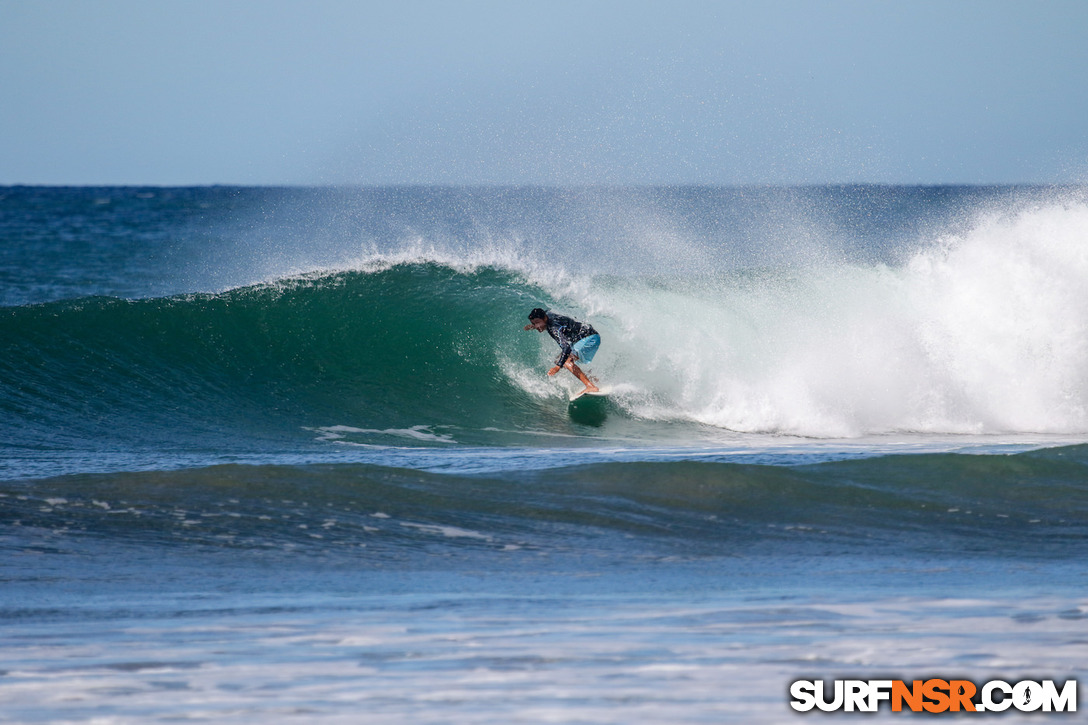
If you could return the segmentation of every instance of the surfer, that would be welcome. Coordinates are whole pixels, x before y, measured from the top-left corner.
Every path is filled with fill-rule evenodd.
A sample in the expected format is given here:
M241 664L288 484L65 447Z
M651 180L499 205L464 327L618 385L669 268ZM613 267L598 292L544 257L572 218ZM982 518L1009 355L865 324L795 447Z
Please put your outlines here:
M600 390L574 362L578 360L587 363L591 362L600 345L601 337L591 325L536 307L527 315L530 323L522 329L526 330L535 329L539 332L546 331L561 346L561 353L554 366L548 372L548 376L554 376L564 367L571 371L586 387L584 392L596 392Z

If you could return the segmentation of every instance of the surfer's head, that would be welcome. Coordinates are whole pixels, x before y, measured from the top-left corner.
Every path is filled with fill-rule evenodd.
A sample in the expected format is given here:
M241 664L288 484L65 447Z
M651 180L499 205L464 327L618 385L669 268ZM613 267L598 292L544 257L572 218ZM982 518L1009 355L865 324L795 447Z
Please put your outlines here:
M540 308L535 308L529 313L528 318L531 325L539 331L543 331L546 327L547 320L546 311Z

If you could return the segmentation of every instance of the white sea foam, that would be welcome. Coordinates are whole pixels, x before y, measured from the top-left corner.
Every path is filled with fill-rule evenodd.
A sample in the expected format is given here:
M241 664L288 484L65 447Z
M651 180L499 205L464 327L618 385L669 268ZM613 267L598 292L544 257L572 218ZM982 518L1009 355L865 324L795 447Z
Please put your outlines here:
M911 678L949 671L977 682L1045 676L1062 681L1083 675L1083 601L1065 598L1020 600L895 598L875 599L784 598L680 603L674 601L593 597L577 600L415 594L366 598L349 610L341 597L315 615L311 598L300 614L298 597L266 614L241 608L201 617L99 621L94 626L13 624L3 648L5 672L0 679L0 698L11 721L140 723L181 718L228 723L356 723L440 722L461 725L492 723L779 723L792 721L787 684L810 677ZM897 722L904 717L885 706L862 721ZM1001 722L1035 722L1037 717L1011 710ZM853 722L859 719L847 712L820 721Z
M562 289L575 315L587 315L606 339L593 366L605 379L627 383L627 391L615 398L635 415L658 420L688 420L744 432L772 432L817 437L844 437L904 431L963 434L1024 433L1082 433L1088 430L1088 205L1052 205L1010 214L981 217L966 233L935 240L901 265L828 264L780 272L673 281L603 281Z
M492 537L478 532L454 526L426 524L410 522L400 522L401 526L415 529L421 532L435 534L450 538L470 538L491 541Z
M384 429L373 429L361 428L343 425L306 428L320 435L314 440L350 443L354 441L344 440L352 435L371 436L389 436L429 442L446 443L452 443L456 442L450 434L434 433L430 425L418 425L403 429L396 428Z

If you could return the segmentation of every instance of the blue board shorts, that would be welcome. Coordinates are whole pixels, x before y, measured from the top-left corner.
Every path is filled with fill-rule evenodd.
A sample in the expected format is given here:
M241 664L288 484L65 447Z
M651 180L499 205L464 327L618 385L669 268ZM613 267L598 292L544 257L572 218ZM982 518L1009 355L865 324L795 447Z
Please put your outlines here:
M588 363L592 361L600 345L601 339L599 334L595 334L579 340L572 345L572 350L578 357L579 362Z

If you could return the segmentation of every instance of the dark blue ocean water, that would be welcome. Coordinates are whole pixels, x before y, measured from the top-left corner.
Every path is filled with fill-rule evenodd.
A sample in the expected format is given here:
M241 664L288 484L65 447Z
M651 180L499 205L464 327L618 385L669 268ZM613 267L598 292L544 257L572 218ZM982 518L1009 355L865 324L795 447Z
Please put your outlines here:
M960 675L973 680L1080 676L1088 601L1088 203L1081 188L835 187L789 188L0 188L0 709L11 722L209 719L218 722L789 722L788 683L800 677ZM601 407L570 407L573 377L543 375L559 350L549 338L521 330L527 311L540 305L592 322L605 340L590 370L612 393Z

